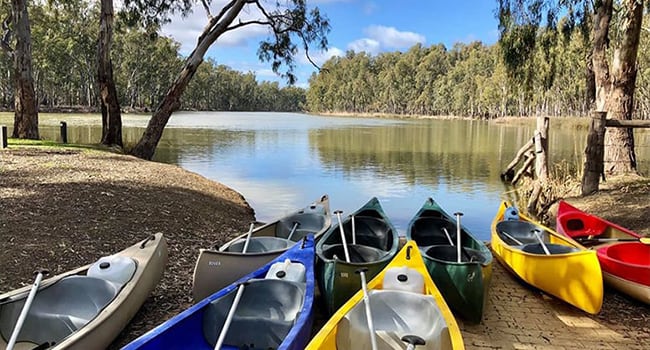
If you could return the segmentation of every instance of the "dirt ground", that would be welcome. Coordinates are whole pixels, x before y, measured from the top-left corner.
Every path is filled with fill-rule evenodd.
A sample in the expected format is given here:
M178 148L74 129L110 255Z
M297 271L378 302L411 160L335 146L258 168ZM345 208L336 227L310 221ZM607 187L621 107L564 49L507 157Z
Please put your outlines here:
M91 150L23 147L0 150L0 263L3 269L0 279L0 293L31 283L35 267L47 267L54 275L82 265L127 247L153 233L163 232L169 245L169 262L163 278L148 300L112 345L111 349L118 348L191 305L191 283L193 269L198 249L225 242L239 232L244 232L254 219L254 213L241 195L226 187L175 166L143 161L132 157ZM650 308L611 290L606 293L603 310L594 317L575 310L522 284L497 266L494 274L492 295L485 319L480 325L461 325L467 349L616 349L620 345L632 349L650 348ZM608 181L599 194L583 198L573 198L568 201L579 207L645 234L650 234L650 223L645 215L650 214L650 180L635 178ZM566 320L573 324L590 321L598 324L600 328L569 327ZM594 335L609 331L611 337L599 338ZM623 340L614 337L611 332L621 335Z

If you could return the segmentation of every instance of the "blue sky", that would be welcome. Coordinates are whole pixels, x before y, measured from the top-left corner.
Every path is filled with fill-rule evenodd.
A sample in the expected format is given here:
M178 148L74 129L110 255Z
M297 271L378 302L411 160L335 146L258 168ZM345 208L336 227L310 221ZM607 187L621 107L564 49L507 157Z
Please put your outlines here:
M331 31L328 36L329 49L322 53L313 48L309 53L317 63L321 64L333 55L340 55L349 49L369 51L373 54L390 51L405 51L413 45L419 42L426 46L442 43L450 49L454 43L479 40L487 44L493 44L498 40L497 21L494 16L496 2L491 0L313 0L307 2L311 6L318 6L325 15L330 19ZM245 27L226 33L212 46L207 55L220 63L241 71L252 71L256 73L258 80L281 81L270 69L270 64L260 62L256 54L259 41L267 37L267 28L255 25ZM176 16L169 25L163 26L163 33L173 38L182 44L182 54L186 55L193 49L197 39L207 22L206 12L200 7L195 7L194 12L184 20ZM298 86L307 87L309 75L316 70L301 53L297 59ZM213 14L218 12L226 0L214 0L211 9ZM259 16L253 9L241 14L244 19ZM270 4L276 2L267 0Z

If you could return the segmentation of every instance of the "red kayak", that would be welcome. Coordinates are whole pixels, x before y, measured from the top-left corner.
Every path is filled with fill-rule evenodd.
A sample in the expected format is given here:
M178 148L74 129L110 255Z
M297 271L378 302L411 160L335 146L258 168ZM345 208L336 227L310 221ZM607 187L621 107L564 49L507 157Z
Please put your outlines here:
M572 238L582 245L596 250L602 270L604 281L611 286L632 297L650 305L650 239L598 217L584 212L563 201L560 201L557 215L556 230L560 233Z

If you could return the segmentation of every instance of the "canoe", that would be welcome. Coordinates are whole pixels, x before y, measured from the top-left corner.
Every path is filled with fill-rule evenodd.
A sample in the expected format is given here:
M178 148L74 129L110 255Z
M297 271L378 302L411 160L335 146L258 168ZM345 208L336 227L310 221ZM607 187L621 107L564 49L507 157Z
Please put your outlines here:
M464 349L461 333L452 313L431 278L414 241L409 241L400 251L385 269L369 282L367 287L378 349L404 349L406 345L402 340L405 335L418 336L426 343L417 347L417 349L455 350ZM360 350L371 349L369 328L367 322L363 290L356 293L333 315L308 344L306 349L311 350L319 349Z
M456 220L449 215L432 198L428 198L420 209L409 223L406 234L407 240L415 240L422 254L426 266L435 284L441 292L447 303L455 314L472 323L480 323L487 302L488 290L492 275L492 266L493 258L491 253L484 243L476 239L467 228L461 225L461 247L460 261L458 257Z
M650 245L638 242L625 242L625 240L637 240L643 236L596 216L584 212L561 200L559 205L556 223L558 232L563 234L596 251L602 270L604 282L624 293L646 304L650 304Z
M492 248L498 260L509 270L524 281L537 288L591 314L595 314L600 311L603 300L603 286L601 269L595 252L584 248L574 241L565 237L525 216L507 202L502 202L492 223L491 230L491 236ZM544 245L540 244L537 236L543 240ZM544 247L548 250L550 254L546 254ZM532 230L539 230L536 235Z
M246 253L241 253L245 244L247 233L242 234L218 248L200 249L193 275L193 297L195 301L199 301L215 292L220 290L279 256L296 243L309 234L313 234L317 241L330 226L331 218L328 195L323 195L320 199L303 208L253 230ZM294 224L298 223L297 227L293 230Z
M309 340L313 319L313 302L315 289L314 274L314 244L313 235L309 235L284 253L262 267L245 276L234 283L206 298L148 332L125 346L122 350L145 349L189 349L200 350L214 349L239 288L243 284L244 289L229 327L226 333L222 349L271 349L294 350L303 349Z
M346 262L338 221L327 230L316 246L317 261L316 266L316 274L320 293L328 316L333 313L360 289L360 277L354 272L359 268L364 267L368 268L367 276L369 280L381 271L397 253L399 241L398 233L384 212L377 198L374 197L350 216L341 219L350 256L350 263ZM352 223L354 216L354 230Z
M159 233L113 255L103 257L91 264L42 280L17 339L15 349L33 349L37 347L44 349L100 349L107 348L140 308L161 278L167 259L167 246L163 235ZM0 295L0 349L6 348L32 285Z

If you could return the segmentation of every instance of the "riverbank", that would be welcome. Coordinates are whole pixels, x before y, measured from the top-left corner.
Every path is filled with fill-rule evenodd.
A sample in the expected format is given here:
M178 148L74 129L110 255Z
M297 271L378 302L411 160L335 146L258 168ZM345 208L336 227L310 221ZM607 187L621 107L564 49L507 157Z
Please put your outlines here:
M32 272L35 267L47 267L55 274L92 262L104 255L113 253L155 232L163 232L169 244L169 262L162 280L132 321L110 347L118 348L191 305L191 289L192 273L198 249L225 242L239 232L244 232L255 215L244 198L233 190L176 166L144 161L132 157L84 148L54 147L14 147L0 151L0 233L0 263L4 271L0 276L0 293L32 282ZM552 349L595 348L612 349L621 348L640 349L650 347L650 308L608 289L603 309L596 317L587 315L522 284L496 265L488 311L483 322L479 326L461 325L467 349L521 349L546 348ZM648 213L650 209L650 179L609 179L599 194L583 198L573 198L568 200L586 210L643 233L650 233L650 225L640 213Z

